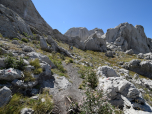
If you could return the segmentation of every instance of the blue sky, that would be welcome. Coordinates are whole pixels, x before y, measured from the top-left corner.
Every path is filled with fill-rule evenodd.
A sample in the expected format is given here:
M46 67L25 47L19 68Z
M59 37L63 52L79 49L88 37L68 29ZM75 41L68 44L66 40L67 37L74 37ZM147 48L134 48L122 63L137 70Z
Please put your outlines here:
M89 30L93 29L97 27L103 29L104 32L106 32L108 28L113 28L121 23L126 22L127 22L134 25L141 25L144 27L146 35L151 38L152 38L152 0L32 0L36 8L49 25L54 29L58 29L60 32L64 34L69 28L76 27L85 27Z

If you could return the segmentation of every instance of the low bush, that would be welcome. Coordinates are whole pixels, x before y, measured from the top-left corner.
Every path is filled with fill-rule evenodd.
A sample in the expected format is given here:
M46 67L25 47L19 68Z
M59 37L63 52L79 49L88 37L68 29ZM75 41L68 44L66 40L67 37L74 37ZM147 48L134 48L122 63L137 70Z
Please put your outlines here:
M30 42L29 41L28 39L24 38L23 38L20 40L26 43Z
M81 105L80 103L81 108L80 106L81 114L113 114L113 110L111 105L107 102L107 98L103 96L103 95L102 91L97 91L91 90L89 87L86 92L85 91L86 97L83 101Z
M26 66L23 60L23 58L21 58L18 60L14 57L8 56L7 57L4 62L5 62L6 68L13 68L21 70L24 70L24 66Z
M11 40L20 40L18 38L14 38Z
M87 82L88 82L90 87L93 89L95 89L97 87L98 83L98 79L96 74L93 70L89 70L91 71L89 72L87 78Z

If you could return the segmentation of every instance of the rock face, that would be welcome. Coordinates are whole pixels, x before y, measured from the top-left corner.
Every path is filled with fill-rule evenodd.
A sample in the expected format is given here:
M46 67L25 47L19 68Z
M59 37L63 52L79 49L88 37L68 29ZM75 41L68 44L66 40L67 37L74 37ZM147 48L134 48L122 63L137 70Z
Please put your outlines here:
M106 38L107 42L111 44L111 45L115 45L115 47L113 46L109 46L109 48L118 48L116 49L121 48L122 51L125 51L131 49L135 52L133 53L146 53L150 52L149 41L146 36L144 32L144 28L142 26L138 25L137 24L134 28L134 26L128 23L121 23L121 24L114 28L112 28L108 29L106 34L103 36Z
M139 60L133 60L127 63L125 63L123 67L129 70L131 70L135 72L144 76L146 76L150 78L152 78L152 61L146 60L148 61L142 61L142 62Z
M0 4L2 4L6 7L13 10L15 12L23 19L26 23L27 24L29 25L32 32L36 32L37 35L37 33L46 34L50 34L52 33L52 29L45 21L38 12L35 7L31 0L14 0L16 1L8 0L0 0ZM27 31L26 33L28 33ZM6 22L5 23L6 25Z
M26 34L32 35L32 33L29 26L26 23L17 13L1 4L1 1L5 1L3 0L0 1L0 25L1 25L0 29L0 33L5 37L12 38L16 38L16 37L20 38L20 35L18 34L28 33ZM16 3L11 3L14 4ZM12 2L14 2L13 0ZM6 1L8 0L5 0Z
M5 86L4 87L0 89L0 107L1 107L7 104L10 100L12 96L12 93L10 89Z
M16 79L24 77L23 73L19 70L11 68L8 69L4 70L6 69L2 70L0 70L0 80L6 80L10 81Z

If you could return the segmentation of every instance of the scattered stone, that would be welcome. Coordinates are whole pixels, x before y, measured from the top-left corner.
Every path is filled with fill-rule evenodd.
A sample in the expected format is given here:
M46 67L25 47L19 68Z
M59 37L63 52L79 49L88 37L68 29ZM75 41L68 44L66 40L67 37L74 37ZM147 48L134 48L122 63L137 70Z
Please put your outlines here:
M137 58L142 59L144 59L144 54L143 53L139 53L137 56Z

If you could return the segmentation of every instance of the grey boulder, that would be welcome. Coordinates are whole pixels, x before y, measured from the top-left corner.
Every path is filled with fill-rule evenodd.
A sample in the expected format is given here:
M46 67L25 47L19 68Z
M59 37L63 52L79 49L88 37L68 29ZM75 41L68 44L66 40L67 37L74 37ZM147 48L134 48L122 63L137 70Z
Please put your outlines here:
M12 96L12 91L8 88L5 86L4 87L0 89L0 107L1 107L7 104L10 100Z
M6 80L10 81L16 79L18 79L24 77L24 73L23 75L22 71L16 69L10 68L8 69L0 70L0 80Z
M34 50L32 47L28 46L24 46L22 50L25 52L33 52Z
M103 67L98 67L97 71L97 75L104 77L118 77L117 73L116 72L112 67L106 66L101 66Z

